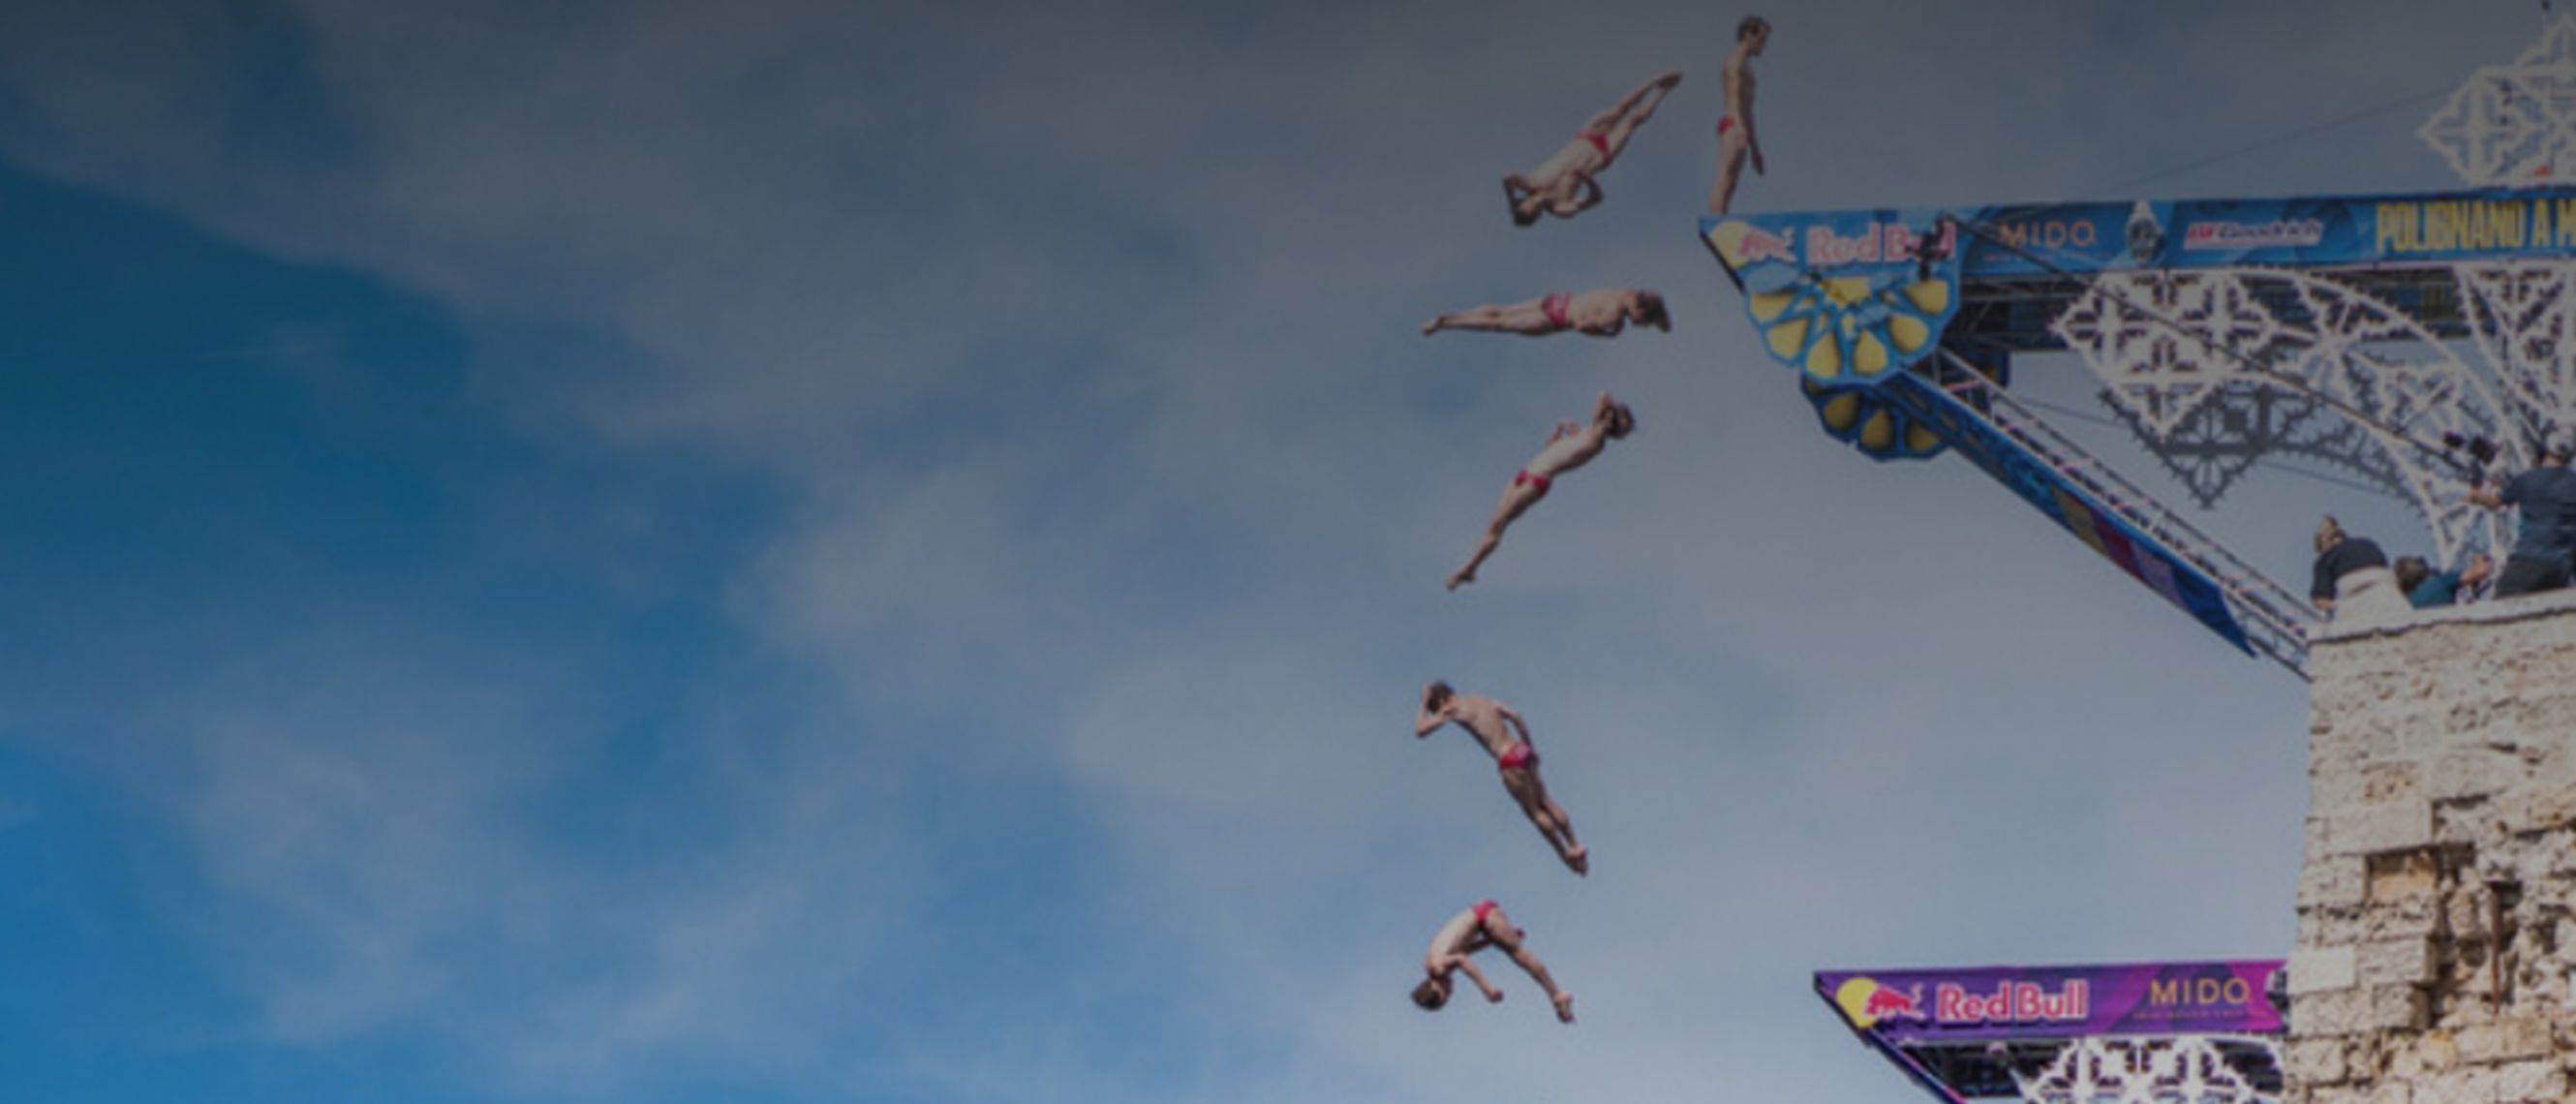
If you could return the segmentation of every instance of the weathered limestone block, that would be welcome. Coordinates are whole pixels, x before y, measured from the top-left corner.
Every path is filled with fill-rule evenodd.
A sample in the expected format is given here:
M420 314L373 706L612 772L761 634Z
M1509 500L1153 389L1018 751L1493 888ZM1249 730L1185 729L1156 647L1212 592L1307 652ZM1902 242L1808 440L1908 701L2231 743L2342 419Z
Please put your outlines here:
M2503 823L2496 804L2497 794L2483 797L2442 800L2433 803L2435 842L2439 845L2474 846L2478 841L2493 838L2504 833Z
M2504 826L2508 831L2529 833L2557 830L2576 822L2576 790L2557 788L2536 788L2515 793L2505 804Z
M2418 1069L2428 1071L2448 1070L2460 1064L2461 1059L2452 1033L2445 1030L2432 1030L2413 1037L2407 1051Z
M2365 986L2414 985L2433 981L2438 958L2434 942L2429 936L2368 942L2354 949L2358 983Z
M2336 947L2305 947L2293 953L2286 963L2288 991L2294 999L2314 994L2352 988L2358 980L2356 949L2349 945ZM2299 1007L2302 1015L2307 1014L2308 1008L2303 1002Z
M2423 792L2420 780L2422 769L2414 762L2380 762L2364 764L2361 772L2363 804L2370 805L2407 801L2420 797L2431 797Z
M2493 1099L2502 1104L2517 1104L2528 1101L2553 1101L2565 1094L2567 1087L2567 1073L2555 1060L2532 1060L2507 1063L2491 1067Z
M2487 1063L2547 1056L2555 1051L2553 1034L2547 1021L2538 1018L2518 1017L2490 1024L2464 1028L2456 1034L2460 1061L2470 1063Z
M2494 1104L2493 1084L2482 1070L2461 1070L2437 1077L2417 1076L2407 1082L2413 1090L2414 1104Z
M2405 799L2367 806L2360 810L2333 816L2327 827L2329 854L2369 854L2425 847L2433 842L2431 803L2420 799Z
M2336 1084L2345 1081L2346 1048L2341 1041L2332 1039L2315 1039L2288 1043L2283 1049L2282 1060L2285 1076L2306 1085L2317 1086Z
M2370 1014L2372 1006L2370 991L2349 987L2319 993L2295 999L2292 1003L2292 1029L2296 1038L2317 1038L2354 1035L2371 1029Z
M2414 985L2385 985L2366 989L2370 999L2365 1023L2368 1028L2382 1030L2419 1030L2429 1025L2429 1002L2426 990Z
M2302 869L2297 903L2301 909L2342 908L2361 905L2366 898L2365 862L2357 857L2338 856L2309 862Z
M2414 1097L2410 1083L2402 1080L2391 1079L2381 1081L2365 1089L2360 1096L2361 1104L2414 1104Z
M2419 894L2386 901L2375 901L2363 910L2362 942L2431 935L2441 927L2444 915L2443 898L2432 894Z
M2433 1031L2397 1044L2385 1064L2385 1079L2378 1083L2418 1081L2427 1076L2455 1068L2459 1063L2459 1055L2446 1032Z
M2423 782L2424 795L2435 802L2472 797L2489 797L2513 787L2529 775L2529 766L2515 750L2482 745L2447 748L2432 759Z
M2441 862L2430 847L2368 855L2363 862L2367 884L2365 897L2367 904L2414 903L2431 899L2441 888Z

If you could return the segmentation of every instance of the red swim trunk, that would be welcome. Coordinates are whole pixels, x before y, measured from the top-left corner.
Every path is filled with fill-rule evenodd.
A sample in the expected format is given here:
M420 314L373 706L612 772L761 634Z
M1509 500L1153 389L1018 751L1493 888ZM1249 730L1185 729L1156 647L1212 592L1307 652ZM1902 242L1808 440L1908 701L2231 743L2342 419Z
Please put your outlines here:
M1551 325L1560 331L1571 326L1568 311L1570 304L1570 294L1560 292L1547 294L1541 301L1542 312Z
M1539 494L1543 496L1550 490L1551 482L1547 476L1534 475L1524 469L1516 472L1511 485L1515 487L1527 484L1534 487Z
M1480 926L1486 921L1490 913L1498 907L1497 902L1490 900L1484 900L1474 905L1472 911L1476 921Z
M1603 158L1601 168L1607 168L1612 160L1612 155L1607 136L1601 132L1587 129L1578 133L1578 137L1592 144Z
M1534 767L1538 761L1538 757L1533 748L1525 742L1518 742L1497 757L1498 770L1507 770L1524 767Z
M1716 135L1722 139L1735 125L1735 120L1730 115L1721 117L1716 126Z

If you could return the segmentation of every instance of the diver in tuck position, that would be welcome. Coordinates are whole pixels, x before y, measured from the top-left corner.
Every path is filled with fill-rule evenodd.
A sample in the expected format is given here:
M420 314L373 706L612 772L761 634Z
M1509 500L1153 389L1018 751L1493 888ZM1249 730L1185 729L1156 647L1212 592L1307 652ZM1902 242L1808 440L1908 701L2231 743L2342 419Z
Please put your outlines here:
M1496 761L1503 787L1570 869L1579 875L1588 874L1588 851L1576 840L1568 815L1550 796L1538 772L1539 762L1524 717L1504 704L1483 695L1459 694L1443 680L1427 684L1420 699L1414 731L1419 739L1453 722L1471 734Z
M1425 1011L1436 1011L1445 1005L1453 990L1453 972L1464 971L1490 1003L1503 1001L1504 993L1489 983L1469 956L1490 947L1499 947L1548 993L1560 1022L1573 1023L1572 997L1558 988L1542 962L1524 946L1525 932L1513 926L1497 904L1487 899L1450 918L1434 936L1424 961L1427 978L1412 990L1412 1000Z

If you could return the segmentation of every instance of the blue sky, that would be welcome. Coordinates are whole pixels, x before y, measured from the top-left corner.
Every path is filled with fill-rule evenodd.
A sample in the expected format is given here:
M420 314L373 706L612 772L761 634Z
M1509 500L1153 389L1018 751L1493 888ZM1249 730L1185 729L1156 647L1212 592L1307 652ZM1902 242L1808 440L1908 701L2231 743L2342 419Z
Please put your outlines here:
M1908 1099L1804 991L1815 967L2279 955L2287 948L2303 799L2302 686L2221 646L1959 462L1876 466L1822 437L1693 240L1731 11L1614 3L1589 24L1542 5L848 5L181 3L110 0L0 11L0 871L0 1079L30 1100L793 1100ZM2412 134L2435 100L2174 174L2166 170L2459 80L2519 52L2540 26L2531 5L1916 5L1850 0L1780 9L1761 80L1770 175L1746 182L1744 210L2093 196L2310 194L2442 187L2443 165ZM1406 740L1414 688L1442 675L1526 712L1597 871L1566 877L1459 739ZM1505 1004L1422 1016L1401 999L1432 928L1483 895L1511 906L1583 1014L1564 1030L1518 977ZM1624 89L1668 66L1688 75L1579 220L1511 229L1492 192ZM1604 386L1635 403L1643 426L1521 523L1475 588L1441 593L1512 467ZM1616 282L1664 289L1678 326L1608 342L1415 335L1433 311ZM2318 503L2412 538L2399 511L2286 475L2259 482L2212 524L2294 584ZM2080 400L2080 368L2060 362L2025 377Z

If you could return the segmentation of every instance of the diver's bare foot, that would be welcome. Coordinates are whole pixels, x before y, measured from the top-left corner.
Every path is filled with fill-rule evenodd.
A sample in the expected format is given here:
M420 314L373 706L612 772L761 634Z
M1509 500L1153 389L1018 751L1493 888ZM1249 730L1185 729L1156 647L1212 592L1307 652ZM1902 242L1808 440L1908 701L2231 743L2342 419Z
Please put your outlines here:
M1556 1010L1557 1017L1562 1023L1571 1024L1575 1022L1575 1017L1573 1011L1573 999L1570 994L1561 993L1553 998Z
M1460 586L1474 581L1475 577L1473 571L1462 570L1447 579L1446 589L1453 592Z
M1564 856L1564 860L1569 867L1580 876L1588 875L1588 849L1580 844L1569 849Z
M1443 318L1435 317L1422 325L1421 333L1427 336L1435 333L1442 328Z

